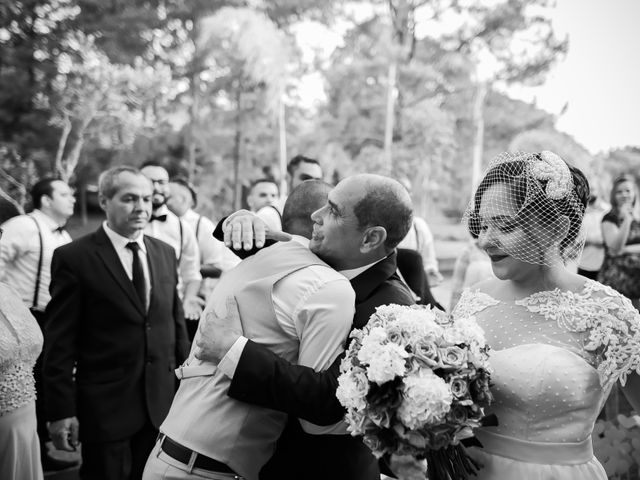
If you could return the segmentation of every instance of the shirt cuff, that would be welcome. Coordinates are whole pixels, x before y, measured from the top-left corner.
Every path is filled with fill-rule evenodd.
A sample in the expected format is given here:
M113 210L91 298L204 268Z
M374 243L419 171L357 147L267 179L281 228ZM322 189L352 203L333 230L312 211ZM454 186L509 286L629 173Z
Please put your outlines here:
M240 336L221 360L217 368L228 377L232 380L245 346L248 340L245 336Z

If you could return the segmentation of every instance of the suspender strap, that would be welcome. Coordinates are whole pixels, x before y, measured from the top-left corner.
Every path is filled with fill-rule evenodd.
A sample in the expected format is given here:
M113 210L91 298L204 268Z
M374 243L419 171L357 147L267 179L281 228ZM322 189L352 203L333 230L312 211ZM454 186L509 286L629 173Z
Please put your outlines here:
M41 229L39 224L37 220L32 216L30 216L36 225L38 232L40 249L39 247L39 257L36 277L35 284L34 295L32 304L32 308L36 310L39 293L41 277L42 266L43 260L43 238Z
M197 224L196 225L196 229L195 231L196 241L199 237L199 230L202 218L202 216L201 214L198 218Z

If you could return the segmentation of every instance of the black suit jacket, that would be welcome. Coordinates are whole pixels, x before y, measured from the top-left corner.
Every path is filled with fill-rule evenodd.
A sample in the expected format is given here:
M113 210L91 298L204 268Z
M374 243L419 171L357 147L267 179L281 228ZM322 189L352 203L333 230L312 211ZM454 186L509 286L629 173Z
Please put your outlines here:
M261 479L315 478L378 480L380 475L376 460L360 439L346 435L310 435L303 432L299 425L298 417L320 425L330 425L341 420L346 412L335 397L340 362L344 356L340 355L328 370L317 372L310 368L291 364L264 347L249 341L243 351L229 390L229 395L235 399L286 412L291 416L285 431L280 439L274 456L261 472ZM393 303L407 305L415 303L412 294L396 273L396 252L390 255L350 281L356 293L356 309L353 326L361 329L378 306Z
M131 436L149 421L157 428L166 416L172 401L176 385L174 370L186 357L189 351L182 307L177 292L177 262L173 248L162 241L144 236L150 273L151 291L149 308L146 312L134 289L110 240L101 226L97 231L55 250L52 261L50 290L52 298L46 309L45 341L43 370L47 420L52 421L73 416L79 417L81 440L95 442L119 440Z

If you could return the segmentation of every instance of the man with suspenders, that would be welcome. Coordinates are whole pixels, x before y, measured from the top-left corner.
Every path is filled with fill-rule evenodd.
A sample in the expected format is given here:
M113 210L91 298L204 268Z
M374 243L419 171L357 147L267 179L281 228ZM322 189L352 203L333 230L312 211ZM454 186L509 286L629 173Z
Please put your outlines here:
M167 243L174 248L178 262L178 269L180 285L179 290L183 303L185 320L198 321L204 305L204 301L198 297L202 277L200 273L200 255L195 235L191 228L168 209L166 203L170 195L169 186L169 176L167 170L162 166L154 162L146 162L139 170L153 183L152 209L152 216L144 230L145 234L163 241Z
M50 269L53 252L57 247L71 242L71 237L63 228L67 221L73 214L75 199L71 189L64 181L48 177L40 180L33 186L31 193L34 210L30 214L16 216L6 221L2 226L4 232L0 247L0 280L12 286L20 295L23 301L30 309L42 329L44 328L44 311L50 299L49 288L51 277ZM34 367L37 394L36 409L43 467L45 471L60 470L75 465L78 461L66 461L48 456L46 445L48 434L44 417L41 368L41 357Z

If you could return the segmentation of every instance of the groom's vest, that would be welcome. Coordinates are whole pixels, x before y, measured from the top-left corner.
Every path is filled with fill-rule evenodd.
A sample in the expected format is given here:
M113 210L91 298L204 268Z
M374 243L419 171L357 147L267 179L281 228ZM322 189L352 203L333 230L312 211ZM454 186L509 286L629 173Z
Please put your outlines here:
M239 474L251 480L258 478L259 470L272 455L277 441L285 425L287 416L283 413L231 399L227 394L231 380L211 365L193 358L193 348L184 371L187 377L190 371L199 372L208 368L196 370L192 367L210 366L210 375L183 378L168 415L160 429L168 437L189 448L226 464ZM243 261L236 267L226 273L214 290L202 317L204 322L208 311L224 312L227 295L234 295L238 304L245 336L267 347L286 360L296 363L298 357L299 339L291 334L284 332L277 320L272 298L273 287L280 280L292 273L312 265L326 266L328 273L327 280L342 277L310 252L307 248L294 240L276 244ZM194 341L199 337L199 331Z

